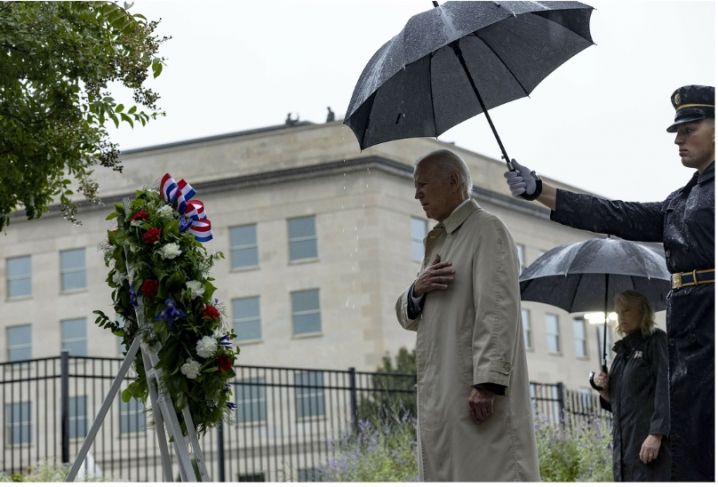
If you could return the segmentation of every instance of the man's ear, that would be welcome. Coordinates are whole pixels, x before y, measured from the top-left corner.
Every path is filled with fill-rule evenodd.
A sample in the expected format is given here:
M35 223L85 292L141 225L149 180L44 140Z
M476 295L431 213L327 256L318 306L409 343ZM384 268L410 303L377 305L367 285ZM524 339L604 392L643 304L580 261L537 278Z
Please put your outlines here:
M452 172L450 175L450 183L453 189L454 188L458 188L460 185L460 180L459 176L456 172Z

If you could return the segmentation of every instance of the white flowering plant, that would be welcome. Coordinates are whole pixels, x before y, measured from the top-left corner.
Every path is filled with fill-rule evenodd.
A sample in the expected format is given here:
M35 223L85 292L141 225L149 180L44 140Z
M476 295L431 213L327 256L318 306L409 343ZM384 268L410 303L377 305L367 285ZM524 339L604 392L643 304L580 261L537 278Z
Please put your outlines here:
M167 203L157 191L145 189L137 192L129 203L116 205L108 220L116 219L117 227L108 231L108 239L104 247L104 260L109 269L106 281L112 290L113 307L118 319L113 321L102 311L96 310L96 323L121 337L126 351L137 336L158 350L159 364L164 384L178 411L188 405L198 432L203 432L222 421L228 413L236 407L231 401L229 383L234 377L234 363L240 349L234 344L234 330L224 325L219 303L213 296L216 290L209 272L215 260L224 257L221 253L209 253L190 229L192 221ZM122 393L123 400L138 399L145 401L149 392L140 353L134 361L138 376ZM178 416L185 430L183 415Z

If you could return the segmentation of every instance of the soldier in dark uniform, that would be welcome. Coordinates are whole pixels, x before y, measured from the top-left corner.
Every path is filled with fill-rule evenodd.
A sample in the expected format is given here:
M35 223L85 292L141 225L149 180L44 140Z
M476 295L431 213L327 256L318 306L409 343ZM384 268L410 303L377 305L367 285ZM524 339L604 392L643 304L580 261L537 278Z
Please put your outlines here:
M542 182L535 172L515 163L516 170L504 174L513 195L540 202L551 209L551 220L576 228L615 235L628 240L663 242L668 269L672 273L673 285L668 295L667 324L670 388L670 439L672 463L671 478L676 481L713 481L715 477L714 452L714 234L715 227L714 178L715 146L714 105L714 86L689 85L677 89L670 98L676 112L674 122L667 130L676 133L675 139L682 165L697 170L686 185L670 194L663 202L647 203L613 201L563 190Z

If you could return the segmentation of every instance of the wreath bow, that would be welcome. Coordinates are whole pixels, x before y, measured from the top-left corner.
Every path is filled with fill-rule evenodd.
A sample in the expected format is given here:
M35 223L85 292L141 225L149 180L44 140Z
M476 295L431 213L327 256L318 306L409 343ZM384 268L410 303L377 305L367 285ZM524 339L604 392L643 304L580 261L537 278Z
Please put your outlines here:
M173 206L180 214L180 223L182 231L188 229L194 236L197 241L202 242L207 242L213 238L211 230L211 222L206 215L203 202L197 199L191 199L197 192L183 178L177 183L168 172L162 178L160 186L160 193L164 201Z

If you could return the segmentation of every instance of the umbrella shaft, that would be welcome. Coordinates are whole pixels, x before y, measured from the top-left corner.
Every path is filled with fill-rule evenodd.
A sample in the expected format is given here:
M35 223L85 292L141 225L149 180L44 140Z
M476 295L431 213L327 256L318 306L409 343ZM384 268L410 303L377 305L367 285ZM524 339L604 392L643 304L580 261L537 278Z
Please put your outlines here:
M485 115L502 153L502 157L506 162L509 170L514 170L514 168L496 129L480 94L470 73L460 48L457 40L450 44L454 51L461 65L464 70L474 92Z

